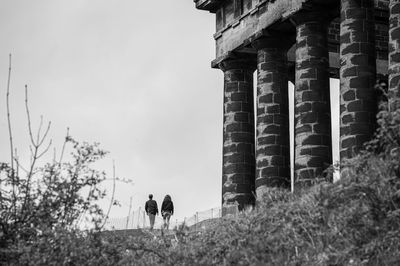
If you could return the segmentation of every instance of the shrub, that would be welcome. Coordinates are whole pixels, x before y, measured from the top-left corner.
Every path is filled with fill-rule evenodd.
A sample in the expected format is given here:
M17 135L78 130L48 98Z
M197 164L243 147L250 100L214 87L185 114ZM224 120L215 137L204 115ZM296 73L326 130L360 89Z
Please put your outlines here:
M102 245L97 233L100 229L105 217L102 210L95 202L105 196L105 192L98 186L106 178L105 173L92 168L92 164L105 156L106 152L100 148L98 143L90 144L86 142L80 143L67 134L60 156L57 161L54 154L53 161L43 164L39 164L39 160L45 155L51 146L51 142L46 139L51 126L50 122L45 131L41 134L43 123L42 118L35 138L32 129L28 105L27 86L25 86L25 104L28 122L28 129L30 140L31 161L28 167L24 167L16 155L12 135L9 102L9 95L11 67L11 54L6 97L11 161L7 163L0 163L0 264L25 264L29 265L70 264L75 261L82 262L84 258L100 259L98 250ZM85 222L93 228L89 231L78 231L81 222ZM64 151L71 146L72 150L67 159L64 159Z
M97 144L80 143L68 136L65 144L71 144L73 148L71 155L71 161L46 163L43 167L34 168L23 175L11 169L9 165L4 163L0 166L1 182L0 238L0 260L9 260L11 253L14 258L26 252L26 248L30 249L31 243L34 247L44 239L48 239L53 236L54 243L65 240L61 231L65 230L66 236L72 236L69 232L77 232L76 229L83 220L88 219L94 230L98 230L104 218L102 210L95 202L105 196L105 192L99 188L99 184L105 179L105 173L91 168L92 164L103 157L107 153L99 148Z

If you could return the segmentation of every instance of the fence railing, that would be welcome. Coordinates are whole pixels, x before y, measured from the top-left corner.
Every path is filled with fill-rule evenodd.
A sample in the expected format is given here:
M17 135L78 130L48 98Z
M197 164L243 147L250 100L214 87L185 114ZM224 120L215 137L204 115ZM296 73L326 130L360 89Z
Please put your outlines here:
M108 230L116 230L141 229L150 228L149 219L144 210L139 209L131 212L127 217L112 218L108 218L103 229ZM197 212L193 215L189 217L186 217L183 221L179 221L172 216L170 222L170 229L184 224L190 227L206 220L213 219L221 217L221 208L213 208L205 211ZM159 230L163 224L163 220L161 216L156 216L154 228Z

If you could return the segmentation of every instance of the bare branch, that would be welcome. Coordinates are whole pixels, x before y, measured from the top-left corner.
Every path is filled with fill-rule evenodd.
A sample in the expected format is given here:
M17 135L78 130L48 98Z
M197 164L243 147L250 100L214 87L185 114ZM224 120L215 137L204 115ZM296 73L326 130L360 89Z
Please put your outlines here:
M27 207L28 202L29 204L30 198L31 181L34 174L35 165L38 159L46 153L50 147L52 142L50 140L49 144L43 152L39 154L39 149L47 135L49 131L51 123L49 122L48 126L44 135L40 141L40 133L43 121L43 119L41 116L41 121L38 132L37 137L37 141L34 140L32 130L30 114L28 102L28 92L27 85L25 85L25 105L28 122L29 135L31 142L30 148L31 152L31 163L27 174L26 185L25 198L21 209L24 211Z
M12 57L10 53L9 56L9 68L7 84L6 100L7 112L7 117L9 134L10 150L10 154L11 162L10 160L11 172L12 191L13 199L14 213L15 215L17 210L16 207L16 185L15 178L16 180L14 165L14 153L13 142L12 133L11 122L10 113L9 96L11 75Z
M16 161L16 175L18 178L19 174L19 167L20 169L19 165L18 158L17 148L15 148L14 155L15 153L14 158L15 163Z
M25 87L25 106L27 115L28 123L29 134L31 141L32 144L35 148L41 146L46 138L49 132L51 125L51 120L48 124L45 132L43 136L41 138L40 135L43 124L43 115L42 117L41 115L39 128L37 134L36 143L34 140L32 130L30 114L28 102L28 88L26 84Z
M37 159L38 159L44 155L48 151L52 144L52 140L50 140L47 147L45 148L43 152L41 152L38 156L37 154Z
M32 145L35 146L36 146L35 142L33 138L31 123L29 108L28 103L28 98L27 85L25 85L25 104L27 116L28 122L28 126L29 134L31 141Z
M31 159L32 159L30 167L30 171L29 169L26 183L27 181L27 194L28 194L30 186L31 177L33 176L35 167L35 164L38 158L38 148L40 147L34 146L34 149L33 154ZM32 153L32 150L31 151ZM26 204L26 201L25 202Z
M67 132L66 135L62 148L59 160L59 164L61 164L63 157L65 149L66 144L69 138L69 128L67 128Z
M6 100L7 112L7 116L9 135L10 147L11 155L10 153L11 159L10 165L11 164L12 175L14 175L14 156L13 152L14 148L13 147L13 143L12 132L10 115L9 100L10 79L11 77L11 60L12 58L10 53L9 56L9 68L7 85Z
M109 207L103 223L101 227L100 226L100 230L102 230L106 223L108 219L111 208L113 206L115 193L116 178L115 171L115 162L113 159L113 185L111 198Z
M39 141L38 142L38 146L42 145L48 134L51 126L51 121L49 121L48 125L44 134L41 140Z
M34 153L33 150L32 145L29 145L30 153L30 164L32 164L33 160Z
M37 133L36 144L38 145L40 137L40 133L43 125L43 117L41 114L40 118L40 122L39 127Z
M27 174L28 174L28 170L24 167L22 166L20 162L18 157L15 157L15 161L16 163L18 168L22 170Z

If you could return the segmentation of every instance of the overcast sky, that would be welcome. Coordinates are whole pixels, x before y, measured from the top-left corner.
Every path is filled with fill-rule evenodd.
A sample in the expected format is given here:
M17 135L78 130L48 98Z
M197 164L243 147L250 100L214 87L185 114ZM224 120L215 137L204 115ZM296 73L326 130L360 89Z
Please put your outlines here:
M176 214L174 218L181 219L196 212L219 206L221 201L223 80L222 71L209 68L214 55L214 16L208 12L196 10L192 0L167 0L145 1L119 0L115 1L97 0L1 0L0 5L0 99L0 148L0 161L9 161L9 149L5 103L5 96L8 66L8 54L12 52L13 60L11 91L11 111L15 143L21 156L28 154L27 142L28 136L24 106L24 85L28 84L32 120L37 128L40 115L53 122L50 135L57 149L61 150L66 128L70 127L70 134L77 140L101 143L102 147L111 152L101 165L109 174L115 159L117 177L133 179L134 185L117 183L116 197L123 205L112 210L111 217L122 217L128 213L129 198L133 196L133 210L143 206L149 193L153 193L160 205L165 194L170 194L175 204Z

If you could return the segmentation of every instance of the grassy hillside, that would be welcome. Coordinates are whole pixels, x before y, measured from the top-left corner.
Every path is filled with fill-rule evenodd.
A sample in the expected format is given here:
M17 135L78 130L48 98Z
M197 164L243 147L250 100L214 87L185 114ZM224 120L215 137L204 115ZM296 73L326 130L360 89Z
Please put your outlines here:
M240 265L400 265L400 179L394 175L392 162L376 156L361 157L353 160L348 176L335 184L322 183L299 195L295 195L281 191L272 191L270 197L264 199L257 209L243 213L236 219L228 219L220 221L215 228L200 234L186 234L184 230L178 231L178 242L165 239L150 240L142 239L130 240L154 250L159 254L150 252L132 251L126 255L127 259L138 264L156 263L174 265L206 265L215 264Z

